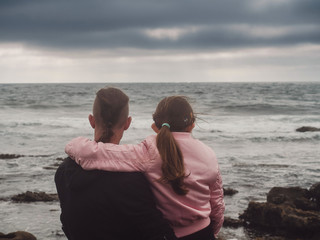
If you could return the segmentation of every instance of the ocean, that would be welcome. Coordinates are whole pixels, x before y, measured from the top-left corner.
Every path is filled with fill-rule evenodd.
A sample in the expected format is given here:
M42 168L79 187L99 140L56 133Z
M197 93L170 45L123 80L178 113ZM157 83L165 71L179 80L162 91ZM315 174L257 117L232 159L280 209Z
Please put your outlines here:
M114 83L110 84L96 83L86 84L0 84L0 154L18 154L23 156L18 158L8 159L0 159L0 199L6 199L14 195L28 191L43 191L47 193L57 193L53 180L58 159L65 157L64 146L71 139L78 136L94 137L87 118L91 110L96 91L105 86L120 87L130 98L130 114L133 119L130 129L125 133L122 143L137 143L153 133L150 127L152 123L152 115L158 103L163 97L171 95L183 95L188 96L197 115L197 123L192 135L214 149L218 159L225 188L232 188L240 192L232 196L225 196L226 209L225 216L236 218L244 211L250 201L266 201L266 195L273 186L299 186L308 189L314 182L320 182L320 132L295 132L297 128L304 126L320 127L320 83ZM6 233L19 230L31 232L39 239L66 239L62 232L59 218L60 212L59 202L17 203L6 200L0 200L0 231ZM250 231L242 228L238 229L223 228L221 234L227 239L252 239Z

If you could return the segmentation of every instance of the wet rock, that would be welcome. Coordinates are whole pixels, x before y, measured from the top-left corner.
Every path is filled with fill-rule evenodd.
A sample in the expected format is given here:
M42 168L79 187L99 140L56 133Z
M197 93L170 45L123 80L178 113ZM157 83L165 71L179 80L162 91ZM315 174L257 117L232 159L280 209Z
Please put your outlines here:
M217 240L225 240L228 239L224 236L220 236L223 234L219 233L219 237L218 235Z
M311 186L311 188L309 190L311 200L315 201L317 204L318 208L320 208L320 182L318 183L317 183Z
M54 235L59 238L58 239L62 238L60 237L65 237L65 235L61 230L57 230L55 231L51 231L52 235Z
M224 194L224 196L231 196L237 193L238 193L238 191L231 188L223 188Z
M55 170L59 167L60 163L55 163L53 164L52 164L48 166L43 167L43 169L50 170Z
M24 157L24 155L10 154L0 154L0 159L12 159L17 158Z
M224 220L223 227L238 228L243 226L244 225L244 221L239 219L235 219L228 217L224 217Z
M301 127L295 130L298 132L307 132L312 131L310 132L320 131L320 128L312 127L308 126L305 126Z
M8 239L15 240L36 240L36 237L30 233L22 231L16 231L18 232L14 232L7 234L0 233L0 240L10 240Z
M19 194L12 197L11 200L17 202L33 202L42 201L46 202L51 201L57 201L58 199L58 195L56 194L47 194L44 192L34 192L28 191L25 193Z
M226 240L229 239L220 232L217 238L217 240Z
M302 236L311 236L320 232L320 213L318 212L305 211L293 208L289 206L279 205L274 204L270 203L264 203L250 202L248 207L246 211L240 217L251 224L250 225L264 228L264 230L279 231L283 231L288 234L294 234Z
M217 130L212 130L209 132L214 133L221 133L223 131Z
M277 236L265 236L263 237L258 237L254 239L256 240L288 240L286 238Z
M242 219L250 226L265 231L271 231L279 233L286 236L299 236L306 237L309 239L317 239L313 237L320 235L320 212L318 206L311 198L310 191L297 187L284 188L276 187L271 189L267 196L267 203L250 202L247 209L245 211L239 218ZM311 189L318 189L320 184L315 184Z
M281 204L290 206L290 207L299 209L307 211L310 210L318 210L318 206L315 202L310 200L310 193L307 189L303 189L299 187L290 187L286 188L280 187L275 187L271 189L267 195L267 202L275 204Z

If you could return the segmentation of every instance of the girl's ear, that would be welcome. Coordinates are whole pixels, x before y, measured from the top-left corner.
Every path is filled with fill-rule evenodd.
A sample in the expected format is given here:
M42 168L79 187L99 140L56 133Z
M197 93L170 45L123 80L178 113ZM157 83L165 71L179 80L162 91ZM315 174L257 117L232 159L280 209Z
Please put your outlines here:
M95 119L93 115L91 113L88 117L90 124L93 129L95 128Z
M130 126L132 119L132 117L128 117L124 127L124 130L127 130Z
M155 133L159 133L159 130L156 126L154 122L151 126L151 127Z
M188 126L188 128L187 126L185 131L188 132L192 132L193 128L195 127L195 123L193 123L193 124Z

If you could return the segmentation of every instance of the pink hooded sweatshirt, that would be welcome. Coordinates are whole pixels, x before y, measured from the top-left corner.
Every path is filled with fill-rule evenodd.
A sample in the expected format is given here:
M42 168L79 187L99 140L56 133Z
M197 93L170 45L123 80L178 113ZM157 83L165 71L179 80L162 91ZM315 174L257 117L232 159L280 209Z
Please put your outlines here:
M177 195L172 189L170 185L158 181L162 175L161 165L162 161L156 146L156 136L148 136L142 143L135 145L119 145L108 143L95 142L83 137L76 138L67 144L65 149L66 153L85 169L90 170L96 169L110 171L121 171L126 172L138 171L143 172L148 179L156 199L158 208L161 210L164 216L171 224L177 237L185 236L198 231L208 226L211 220L213 222L214 234L217 235L223 223L225 207L223 197L222 181L217 160L212 149L200 141L193 138L190 133L184 132L174 132L172 133L179 146L183 155L186 174L187 176L184 181L186 186L189 191L186 195Z

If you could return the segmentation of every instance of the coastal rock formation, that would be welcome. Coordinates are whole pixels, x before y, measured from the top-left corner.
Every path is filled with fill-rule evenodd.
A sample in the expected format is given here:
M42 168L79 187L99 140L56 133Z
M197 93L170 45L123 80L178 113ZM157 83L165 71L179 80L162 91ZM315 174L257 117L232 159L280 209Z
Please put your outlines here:
M228 217L225 216L224 218L223 227L238 228L243 226L244 225L244 221L239 219L235 219Z
M60 163L56 162L58 163L54 163L48 166L44 166L43 169L48 170L55 170L59 167Z
M231 196L237 193L238 193L238 191L234 189L230 188L223 188L224 196Z
M310 187L309 192L311 200L315 201L317 204L319 210L320 208L320 182L318 183L317 183L311 186L311 189Z
M10 154L0 154L0 159L12 159L17 158L24 157L24 155Z
M305 126L301 127L295 130L298 132L307 132L312 131L310 132L320 131L320 128L312 127L308 126Z
M315 236L319 236L320 232L320 222L319 197L320 183L316 183L309 190L298 187L283 188L279 187L272 188L268 194L266 203L250 202L248 207L240 217L242 219L251 226L258 228L264 231L273 231L288 236L298 236L312 238Z
M279 187L273 187L269 192L267 196L267 202L275 204L280 204L294 208L306 211L311 211L318 210L318 207L315 201L310 200L311 195L309 190L300 188L301 187L291 187L287 188Z
M0 240L36 240L36 237L30 233L22 231L16 231L18 232L14 232L7 234L0 233Z
M34 192L28 191L25 193L19 194L12 197L11 200L17 202L31 202L42 201L46 202L51 201L57 201L58 199L58 198L57 194L47 194L44 192Z

